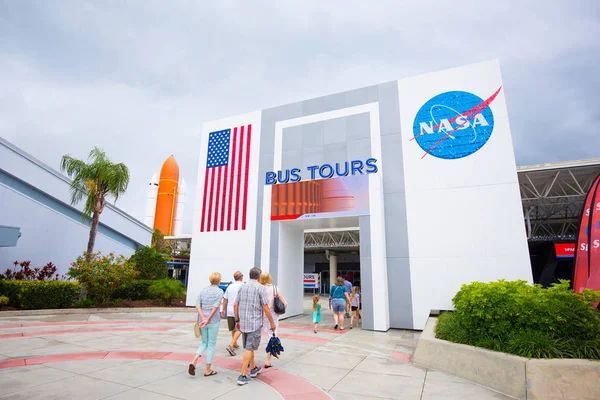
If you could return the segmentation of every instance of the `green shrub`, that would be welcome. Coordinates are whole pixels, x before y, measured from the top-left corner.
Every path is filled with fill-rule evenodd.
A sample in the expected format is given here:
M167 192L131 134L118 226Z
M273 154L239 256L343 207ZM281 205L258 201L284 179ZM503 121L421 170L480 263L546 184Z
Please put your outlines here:
M164 279L157 281L149 287L148 291L150 295L162 298L165 302L166 305L170 305L173 299L185 297L185 287L180 281L173 279Z
M157 281L154 280L137 280L133 282L125 285L120 288L114 291L111 298L114 299L123 298L121 299L138 300L143 300L147 299L152 298L148 292L149 287Z
M72 306L78 298L81 288L79 284L75 282L53 281L47 281L45 282L36 282L36 284L24 286L20 294L20 306L24 309L48 309L63 308Z
M475 282L462 287L452 301L457 311L440 315L436 329L436 336L441 339L519 355L532 358L585 358L600 359L600 319L598 313L592 308L592 304L600 299L600 292L587 290L580 294L574 293L570 290L568 281L563 281L546 289L538 285L530 285L523 281L511 281L500 281L489 283Z
M2 280L0 283L0 291L6 294L8 299L8 305L25 309L48 309L69 307L77 300L81 286L76 282L54 281L30 281Z
M9 301L8 297L0 295L0 306L3 306L8 305Z
M144 246L137 249L135 253L131 256L130 261L135 263L135 267L139 274L137 278L147 280L155 280L167 278L168 272L166 264L161 253L150 247Z
M118 306L124 303L129 301L128 299L116 298L111 300L111 304L115 306Z
M69 276L76 279L84 285L88 293L91 297L95 298L98 303L105 303L109 301L114 291L127 285L132 283L137 274L133 264L120 255L115 257L114 253L104 256L99 252L91 255L91 259L88 261L85 254L77 258L68 272Z
M30 285L37 284L37 282L43 282L41 281L12 280L0 280L0 292L4 294L9 300L7 305L15 307L20 307L20 295L24 287Z
M79 308L84 308L93 307L97 304L95 300L88 297L88 298L78 300L74 303L74 307Z

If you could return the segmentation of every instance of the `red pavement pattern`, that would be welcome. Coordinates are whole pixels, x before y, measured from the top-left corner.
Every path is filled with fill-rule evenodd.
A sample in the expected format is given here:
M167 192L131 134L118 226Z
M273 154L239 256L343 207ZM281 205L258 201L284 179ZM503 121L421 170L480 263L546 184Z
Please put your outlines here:
M0 369L61 362L97 359L139 359L189 361L195 355L191 353L159 352L93 352L89 353L66 354L0 361ZM286 400L295 400L299 399L314 400L331 399L329 395L313 384L301 378L275 368L271 368L260 374L257 379L272 387ZM241 370L241 361L231 358L215 357L212 366L237 371Z
M113 352L96 352L45 356L15 359L0 361L0 369L69 361L76 361L96 359L143 359L188 361L195 355L191 353L153 352L129 352L115 351ZM258 379L272 387L286 400L304 399L308 400L331 399L329 395L313 384L301 378L276 368L272 368L259 375ZM170 327L111 327L109 328L91 328L48 331L18 332L6 334L0 334L0 339L67 334L75 333L118 332L140 332L144 331L157 332L170 331ZM0 329L60 326L93 325L144 324L190 324L194 321L186 320L108 320L104 321L78 321L0 325ZM241 370L241 361L230 358L214 357L213 366L236 371ZM292 334L280 333L278 337L324 344L328 343L328 339L311 336L304 336ZM312 327L281 324L280 328L300 330L312 330ZM341 334L346 332L329 329L320 329L320 331Z

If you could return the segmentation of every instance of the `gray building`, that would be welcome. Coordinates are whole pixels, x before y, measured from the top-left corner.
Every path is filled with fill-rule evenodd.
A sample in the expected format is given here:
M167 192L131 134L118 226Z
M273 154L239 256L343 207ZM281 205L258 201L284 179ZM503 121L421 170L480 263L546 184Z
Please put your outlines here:
M15 261L31 261L33 267L40 267L49 262L55 263L62 274L67 271L71 263L86 249L89 233L89 223L82 220L83 203L76 206L70 206L69 179L2 138L0 138L0 272L12 267ZM106 253L113 252L127 256L131 255L138 247L149 244L151 240L152 230L139 221L115 207L107 204L101 216L94 250Z

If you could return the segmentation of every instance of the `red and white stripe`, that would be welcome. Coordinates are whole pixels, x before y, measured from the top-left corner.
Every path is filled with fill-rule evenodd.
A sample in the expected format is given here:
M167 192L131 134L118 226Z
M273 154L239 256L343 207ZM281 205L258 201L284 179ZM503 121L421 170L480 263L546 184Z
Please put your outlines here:
M245 230L246 226L248 195L248 180L250 161L250 152L252 125L233 128L233 133L230 140L229 165L205 169L204 191L200 232L228 231Z

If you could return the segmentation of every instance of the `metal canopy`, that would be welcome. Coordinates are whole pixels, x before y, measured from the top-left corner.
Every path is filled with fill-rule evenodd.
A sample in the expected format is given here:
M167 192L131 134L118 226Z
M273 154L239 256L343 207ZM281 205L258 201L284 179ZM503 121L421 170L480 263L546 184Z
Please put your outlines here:
M304 236L304 246L305 250L323 250L327 249L348 250L358 250L360 246L360 236L358 227L354 227L350 228L326 229L316 229L306 230Z
M545 240L555 241L560 240L575 240L580 217L586 195L595 179L600 173L600 158L585 160L559 163L524 166L517 169L524 216L528 239L536 241Z

